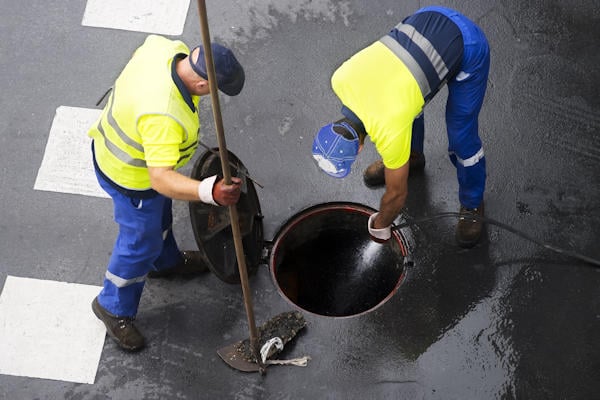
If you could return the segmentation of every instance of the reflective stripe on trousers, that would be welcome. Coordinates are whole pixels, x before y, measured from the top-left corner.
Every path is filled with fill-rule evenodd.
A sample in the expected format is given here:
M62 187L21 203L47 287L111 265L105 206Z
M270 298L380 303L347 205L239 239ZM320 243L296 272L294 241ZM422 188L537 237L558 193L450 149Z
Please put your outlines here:
M442 12L454 21L462 32L464 43L464 51L460 71L460 80L454 79L448 82L448 97L446 107L446 123L448 139L448 150L450 159L457 169L457 177L459 184L459 198L461 205L471 209L479 206L483 200L486 178L486 166L482 143L478 131L478 117L484 98L486 90L490 64L490 55L488 43L481 29L459 13L439 7L427 7L422 10L429 10ZM413 131L412 150L417 151L422 151L423 145L423 121L417 121L422 115L413 123Z
M100 176L96 174L98 181L103 189L110 195L113 200L115 220L119 226L119 233L114 245L105 276L102 290L98 298L100 304L112 314L120 316L136 316L147 273L153 269L161 269L171 267L181 261L181 255L174 238L171 227L172 221L172 200L161 195L141 200L126 196L119 192Z

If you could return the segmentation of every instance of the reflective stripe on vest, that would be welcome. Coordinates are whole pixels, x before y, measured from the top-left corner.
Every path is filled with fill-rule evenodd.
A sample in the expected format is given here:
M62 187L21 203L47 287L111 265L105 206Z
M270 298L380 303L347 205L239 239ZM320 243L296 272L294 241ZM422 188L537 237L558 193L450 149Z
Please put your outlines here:
M124 163L136 167L146 168L147 166L145 160L133 157L113 144L107 137L102 126L101 120L99 120L96 129L101 133L104 138L106 148L118 159ZM145 151L144 150L141 144L133 140L122 130L112 114L113 97L111 96L109 100L109 104L107 112L107 121L123 142L141 152ZM179 159L177 163L179 164L184 160L190 158L193 154L193 152L189 153L188 150L197 148L197 144L192 144L180 150L184 153ZM185 140L187 140L187 131ZM113 88L113 94L115 91Z
M89 136L95 140L95 154L98 167L113 182L126 189L143 191L151 188L144 145L143 132L138 132L138 122L145 116L151 115L167 117L181 129L178 160L172 159L175 169L182 167L191 159L198 145L199 125L198 115L195 109L191 109L182 96L171 76L173 59L177 53L189 54L189 49L181 41L173 41L157 35L150 35L141 47L136 50L132 58L117 79L107 105L97 123L90 129ZM192 102L197 103L197 96L192 96ZM167 138L167 143L173 143L173 138Z
M427 38L422 35L411 25L400 23L395 28L409 37L413 44L419 48L426 56L437 74L437 78L440 82L437 87L431 88L426 74L423 69L409 51L402 46L399 42L389 35L383 37L379 40L388 47L399 59L403 61L413 74L427 103L433 96L445 83L449 70L443 59Z
M102 125L102 119L100 119L97 124L97 128L104 138L104 143L107 149L118 159L124 163L136 167L146 168L146 164L145 160L133 157L113 144L107 137ZM109 101L107 113L107 121L115 132L116 132L120 139L128 145L143 153L144 150L142 145L136 142L127 135L120 127L114 118L112 114L113 101L115 93L115 89L113 89Z
M332 88L344 106L350 109L360 119L387 167L392 169L401 167L409 159L412 124L415 118L422 110L424 102L421 90L410 68L383 43L378 40L355 54L341 65L333 74L331 80Z

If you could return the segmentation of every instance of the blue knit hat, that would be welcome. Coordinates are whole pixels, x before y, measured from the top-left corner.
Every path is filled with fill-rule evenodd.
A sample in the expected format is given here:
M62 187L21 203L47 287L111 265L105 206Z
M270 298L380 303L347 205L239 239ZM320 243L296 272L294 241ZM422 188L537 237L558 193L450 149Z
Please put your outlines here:
M236 58L231 50L217 43L212 43L211 46L218 88L222 92L230 96L234 96L240 93L243 87L245 80L245 74L243 68ZM203 46L200 45L193 49L192 52L199 47L198 57L195 63L192 60L192 56L188 57L192 69L200 76L206 80L208 77Z
M359 139L358 135L351 125L345 122L340 123L332 123L324 126L319 130L314 139L312 150L313 157L321 169L329 175L338 178L342 178L346 176L350 173L352 163L355 161L359 148ZM352 135L353 139L347 139L343 135L336 132L334 128L348 132Z

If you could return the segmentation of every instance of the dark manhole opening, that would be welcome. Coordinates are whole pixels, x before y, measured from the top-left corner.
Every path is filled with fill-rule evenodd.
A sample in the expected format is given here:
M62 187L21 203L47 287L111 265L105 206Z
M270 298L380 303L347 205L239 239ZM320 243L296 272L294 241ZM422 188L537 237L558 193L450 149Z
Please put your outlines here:
M301 309L321 316L338 317L354 316L370 312L383 304L395 294L404 279L404 259L407 255L407 244L403 235L395 231L391 240L385 244L378 244L370 239L366 226L369 217L374 210L363 205L352 203L326 203L306 209L290 219L281 229L277 235L271 252L270 263L271 274L281 294L289 301Z

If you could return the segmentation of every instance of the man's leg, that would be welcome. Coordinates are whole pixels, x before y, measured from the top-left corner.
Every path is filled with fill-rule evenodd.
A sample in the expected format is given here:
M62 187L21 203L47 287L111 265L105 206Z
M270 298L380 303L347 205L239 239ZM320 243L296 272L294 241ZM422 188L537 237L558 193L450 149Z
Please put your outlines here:
M108 334L125 350L136 351L144 347L146 341L133 323L137 312L147 273L152 267L153 263L162 251L162 236L161 221L165 197L159 196L149 199L134 199L126 196L117 191L100 177L98 177L100 184L113 199L115 220L119 226L119 233L114 245L104 280L103 289L91 305L96 316L103 321L107 329Z
M424 113L421 113L413 122L412 130L411 143L411 152L409 162L410 172L413 173L419 172L423 170L425 166L424 147Z
M154 263L154 268L159 271L170 268L182 261L182 256L175 240L172 228L172 200L166 199L163 209L161 227L163 240L162 251Z
M175 276L181 276L190 278L207 271L204 259L199 251L185 251L181 252L178 247L172 229L172 201L168 198L164 206L163 213L162 228L163 244L161 253L154 263L154 268L148 272L148 278L169 278Z
M115 220L119 225L119 233L112 252L104 282L104 287L99 297L99 303L114 315L133 317L137 314L138 307L145 282L147 273L151 270L154 263L161 253L163 245L161 221L164 203L169 200L160 195L149 199L133 199L117 192L113 197L115 208Z
M486 177L486 168L485 157L482 144L478 131L478 117L486 91L490 60L489 49L486 39L481 30L463 17L460 27L464 37L465 45L461 72L448 85L449 92L446 110L446 119L449 142L449 153L451 161L456 167L459 186L459 197L462 216L457 226L456 237L459 244L464 247L471 247L479 241L482 229L482 222L476 219L477 215L483 216L483 200Z

